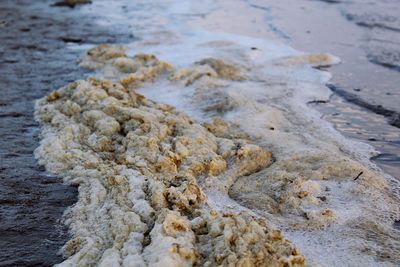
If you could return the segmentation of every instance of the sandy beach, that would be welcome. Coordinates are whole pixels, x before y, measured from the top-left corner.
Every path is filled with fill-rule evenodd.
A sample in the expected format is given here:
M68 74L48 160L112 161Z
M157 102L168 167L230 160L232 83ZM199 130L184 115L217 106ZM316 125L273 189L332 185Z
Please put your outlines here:
M400 130L396 122L398 111L398 26L396 1L364 4L357 1L298 1L225 0L193 2L189 1L95 1L70 8L52 1L1 3L3 41L0 48L2 67L1 129L3 136L1 150L1 241L0 266L193 266L396 266L399 262L399 146Z

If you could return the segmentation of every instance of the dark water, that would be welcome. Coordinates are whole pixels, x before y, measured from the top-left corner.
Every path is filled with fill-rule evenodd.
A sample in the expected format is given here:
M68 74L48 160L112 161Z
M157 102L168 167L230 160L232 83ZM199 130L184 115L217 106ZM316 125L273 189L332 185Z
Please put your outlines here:
M75 188L62 184L62 179L48 174L34 159L33 152L38 145L38 126L33 117L34 101L55 89L86 75L76 64L82 50L67 48L72 44L87 43L91 44L132 42L133 37L122 26L117 29L104 28L93 25L94 17L89 15L82 16L81 10L88 7L50 7L53 1L0 1L0 155L0 266L49 266L62 261L61 256L56 253L68 238L68 232L59 221L65 209L76 202L78 192Z

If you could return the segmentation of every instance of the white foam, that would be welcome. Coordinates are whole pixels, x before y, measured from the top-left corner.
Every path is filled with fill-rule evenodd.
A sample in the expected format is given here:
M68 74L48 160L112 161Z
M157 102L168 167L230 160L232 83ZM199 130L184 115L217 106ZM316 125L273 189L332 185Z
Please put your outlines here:
M240 104L232 111L224 114L225 119L238 124L255 138L261 138L260 143L270 148L279 161L294 153L308 153L314 150L333 151L341 150L370 168L377 169L369 160L370 156L377 152L370 146L353 140L345 139L327 122L321 119L321 115L307 106L307 102L317 100L328 100L331 93L324 85L331 77L330 73L314 69L314 65L337 64L341 60L328 54L328 60L320 63L310 62L309 64L302 58L304 54L282 44L267 40L220 32L211 32L201 28L190 27L190 32L185 26L173 24L169 30L173 30L175 36L179 36L179 41L170 45L166 42L153 46L131 44L131 54L141 51L152 53L181 68L187 67L203 58L211 57L226 59L245 66L251 66L252 75L261 79L259 83L246 81L234 84L225 92ZM329 207L336 212L336 224L343 226L329 228L325 231L298 231L288 228L279 220L278 225L287 230L288 238L293 240L303 250L311 265L334 266L390 266L390 263L377 262L373 257L359 252L353 248L365 245L363 240L349 233L342 234L350 229L346 224L353 219L369 216L365 209L365 198L355 199L351 192L354 188L354 184L332 182L329 186L331 191ZM172 105L184 111L200 121L207 121L210 115L202 110L202 104L193 99L197 88L176 85L164 81L159 84L155 83L141 89L140 93L153 100ZM219 209L228 208L243 209L238 206L217 194L208 193ZM266 132L265 123L275 128L275 132ZM376 214L369 214L375 216L380 212L375 210ZM384 205L383 201L376 206ZM256 51L250 48L257 47ZM287 57L293 60L286 61Z
M374 149L368 145L344 138L327 122L322 119L319 113L306 105L309 101L329 99L330 92L324 85L330 78L330 74L313 68L313 66L339 63L338 59L330 55L325 55L325 60L317 61L309 59L305 54L273 40L235 34L234 28L230 33L207 29L193 17L197 14L210 14L213 10L230 7L229 2L199 1L137 1L135 8L130 1L121 1L110 5L105 1L95 1L90 9L101 14L99 23L107 25L131 24L140 40L127 46L129 55L134 55L139 52L155 54L159 59L172 63L177 69L193 67L195 62L211 57L226 60L248 71L248 80L220 83L215 90L211 87L205 89L197 84L188 86L183 83L162 79L146 85L139 92L154 101L169 104L186 113L201 122L208 121L215 114L204 109L213 101L221 101L218 97L229 100L233 108L217 114L240 127L259 145L269 149L277 159L276 169L266 170L263 179L278 176L282 170L299 175L310 170L317 172L314 168L319 161L329 164L344 174L337 179L327 181L315 179L319 186L330 188L328 203L316 204L311 201L309 205L302 208L314 211L320 208L329 208L335 212L335 222L333 226L325 225L327 230L314 229L308 230L291 228L295 221L302 217L297 215L270 215L268 211L255 208L251 211L261 216L266 216L286 231L288 238L298 244L312 265L333 266L366 266L391 265L383 262L379 263L369 255L353 248L367 243L361 238L351 233L349 223L358 218L379 217L379 209L385 205L386 196L378 195L385 190L374 184L364 190L371 190L371 196L367 191L359 192L361 187L346 173L347 169L334 162L335 158L357 160L363 164L349 163L349 167L374 169L377 177L383 174L369 160L370 155L374 153ZM242 206L226 195L211 188L208 193L210 201L219 209L251 210L252 205ZM134 192L129 196L136 201L135 210L138 214L150 211L145 202L139 200L144 192ZM110 264L118 260L114 250L105 252L104 264ZM305 165L302 170L290 172L286 169L295 168L295 160ZM309 164L301 156L318 158ZM128 181L133 184L143 182L133 176ZM279 167L278 163L287 160L289 166ZM321 192L317 190L311 193L313 200ZM121 13L124 5L131 11L127 13ZM297 160L293 155L300 155Z

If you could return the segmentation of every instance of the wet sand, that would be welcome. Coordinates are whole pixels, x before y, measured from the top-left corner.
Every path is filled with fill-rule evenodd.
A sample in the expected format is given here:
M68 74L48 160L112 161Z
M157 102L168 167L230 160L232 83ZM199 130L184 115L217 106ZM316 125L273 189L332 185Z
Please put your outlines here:
M93 24L94 16L81 17L79 7L72 9L65 7L49 7L55 1L20 1L0 1L0 62L1 66L0 83L1 92L0 101L0 202L0 266L50 266L63 260L57 251L70 238L66 228L60 220L65 209L76 202L77 189L71 186L64 185L61 179L46 172L43 166L39 166L33 154L34 149L39 145L38 125L33 116L34 104L36 99L57 88L80 77L85 77L85 72L75 64L83 50L67 48L73 44L115 42L121 43L133 40L123 27L113 30Z
M324 1L310 1L306 0L296 1L285 0L281 1L265 1L249 0L256 7L268 7L264 13L267 20L276 27L276 36L290 45L303 51L316 52L331 52L342 59L342 63L330 69L334 77L333 82L338 84L349 92L357 95L371 104L380 105L390 110L399 111L398 101L400 94L398 87L400 76L397 68L399 63L396 55L400 48L399 18L393 14L399 14L399 0L383 1L338 1L341 3L328 3ZM393 29L382 26L386 24L392 25Z
M400 155L399 151L400 132L399 125L400 79L398 55L400 48L399 17L394 14L399 14L400 2L396 0L390 1L332 1L260 1L252 0L248 2L257 9L264 9L265 20L275 27L275 36L292 46L303 51L316 52L329 52L341 58L342 63L328 69L333 75L331 82L334 95L328 103L312 103L316 108L346 136L361 140L377 148L382 154L372 159L390 174L400 179Z

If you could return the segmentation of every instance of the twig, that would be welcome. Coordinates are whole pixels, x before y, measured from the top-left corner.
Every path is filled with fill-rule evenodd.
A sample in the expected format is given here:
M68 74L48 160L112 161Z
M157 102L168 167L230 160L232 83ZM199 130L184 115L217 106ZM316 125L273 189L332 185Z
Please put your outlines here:
M363 171L361 171L354 179L355 182L363 173Z

